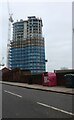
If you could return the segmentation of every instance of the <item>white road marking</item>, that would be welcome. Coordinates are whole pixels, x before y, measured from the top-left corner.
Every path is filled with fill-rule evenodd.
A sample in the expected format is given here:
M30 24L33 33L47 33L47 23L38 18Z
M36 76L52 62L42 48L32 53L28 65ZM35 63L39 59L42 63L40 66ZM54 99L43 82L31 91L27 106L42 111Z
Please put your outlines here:
M15 96L22 98L22 96L11 92L6 90L3 91L5 92Z
M73 113L66 111L63 110L52 106L48 105L38 102L37 103L37 104L42 105L42 106L50 108L64 113L74 116L74 113Z

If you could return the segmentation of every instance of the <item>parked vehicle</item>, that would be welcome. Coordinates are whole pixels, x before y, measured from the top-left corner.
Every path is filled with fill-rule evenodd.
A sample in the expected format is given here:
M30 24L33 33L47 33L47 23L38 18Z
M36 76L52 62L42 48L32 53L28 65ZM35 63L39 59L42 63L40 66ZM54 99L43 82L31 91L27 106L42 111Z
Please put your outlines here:
M74 74L68 74L64 75L65 83L66 88L67 87L71 87L74 88Z

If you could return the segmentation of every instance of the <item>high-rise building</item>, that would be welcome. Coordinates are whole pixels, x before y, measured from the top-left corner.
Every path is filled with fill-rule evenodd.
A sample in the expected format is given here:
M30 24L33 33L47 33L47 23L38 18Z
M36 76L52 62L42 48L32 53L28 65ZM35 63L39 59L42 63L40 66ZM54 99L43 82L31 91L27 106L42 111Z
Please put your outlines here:
M13 24L13 36L12 40L10 44L9 62L9 67L13 69L14 68L18 67L22 69L26 69L31 70L32 73L34 74L44 72L46 68L45 65L45 48L44 39L42 35L42 28L43 24L42 23L42 19L40 18L36 18L35 16L31 16L30 18L29 16L27 20L22 20L21 18L21 20L14 23Z

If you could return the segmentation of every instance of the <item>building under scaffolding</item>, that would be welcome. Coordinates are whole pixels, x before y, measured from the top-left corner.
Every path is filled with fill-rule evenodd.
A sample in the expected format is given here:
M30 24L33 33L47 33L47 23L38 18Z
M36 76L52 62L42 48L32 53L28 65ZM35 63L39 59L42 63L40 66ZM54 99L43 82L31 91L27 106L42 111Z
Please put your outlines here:
M46 67L45 66L45 48L44 39L42 35L42 29L43 23L42 25L42 20L41 18L37 18L34 16L30 16L32 17L28 17L28 19L24 21L24 20L21 19L21 20L14 23L13 24L13 38L10 44L9 60L9 68L13 69L17 67L26 70L24 69L32 70L30 71L34 74L38 73L37 74L45 71Z

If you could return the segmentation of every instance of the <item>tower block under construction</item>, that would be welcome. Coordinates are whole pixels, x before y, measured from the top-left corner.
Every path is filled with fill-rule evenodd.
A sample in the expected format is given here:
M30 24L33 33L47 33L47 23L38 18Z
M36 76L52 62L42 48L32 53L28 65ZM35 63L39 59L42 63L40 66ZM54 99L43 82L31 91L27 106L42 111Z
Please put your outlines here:
M43 24L42 23L42 19L40 18L36 18L35 16L31 16L30 18L29 16L27 20L22 20L21 18L21 20L14 23L13 24L13 37L11 42L10 43L9 63L9 67L12 69L17 67L24 70L26 69L27 70L31 70L32 75L33 74L37 74L45 71L46 67L45 62L45 48L44 39L42 35L42 28Z

